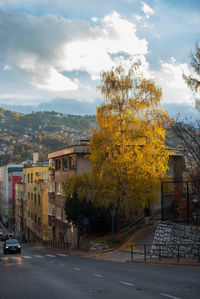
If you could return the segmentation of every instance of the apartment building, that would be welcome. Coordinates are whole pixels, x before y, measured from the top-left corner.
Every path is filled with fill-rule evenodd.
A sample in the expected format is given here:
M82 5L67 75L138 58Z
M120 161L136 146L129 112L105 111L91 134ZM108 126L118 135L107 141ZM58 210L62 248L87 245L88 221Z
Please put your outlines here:
M11 164L11 163L4 166L0 167L0 215L5 224L7 223L11 229L14 229L15 217L15 183L17 182L21 182L22 178L23 170L23 165L21 164Z
M24 229L25 229L24 225L25 220L24 215L25 215L24 210L25 210L24 191L24 186L23 182L17 182L15 185L15 236L18 238L22 239L24 234Z
M23 172L23 176L25 199L25 236L28 241L35 241L48 240L52 239L52 230L48 223L48 167L38 166L29 167L25 167Z
M48 154L49 162L49 224L51 225L53 233L53 239L60 241L66 241L66 237L68 225L66 218L65 211L65 200L64 185L66 178L69 178L75 175L78 175L85 172L91 172L92 167L91 162L88 158L89 153L89 145L87 140L82 140L80 144L76 145L72 145L65 148L59 149Z

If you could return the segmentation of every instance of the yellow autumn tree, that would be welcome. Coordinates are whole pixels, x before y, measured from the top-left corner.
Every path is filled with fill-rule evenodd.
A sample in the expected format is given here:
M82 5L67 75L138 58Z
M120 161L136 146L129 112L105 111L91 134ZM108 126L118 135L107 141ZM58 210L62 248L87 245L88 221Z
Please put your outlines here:
M93 179L96 190L95 199L103 205L109 206L117 210L117 214L121 209L127 213L135 208L138 210L148 207L150 203L158 198L158 191L160 183L160 178L165 175L168 165L168 160L169 154L165 144L165 134L166 126L170 126L170 120L167 113L159 109L162 93L160 88L156 87L154 82L143 77L139 70L139 65L136 65L127 71L120 66L109 71L101 73L101 85L99 86L101 93L105 100L103 104L97 109L97 128L92 130L92 136L90 144L91 148L91 153L90 158L92 162L93 172Z

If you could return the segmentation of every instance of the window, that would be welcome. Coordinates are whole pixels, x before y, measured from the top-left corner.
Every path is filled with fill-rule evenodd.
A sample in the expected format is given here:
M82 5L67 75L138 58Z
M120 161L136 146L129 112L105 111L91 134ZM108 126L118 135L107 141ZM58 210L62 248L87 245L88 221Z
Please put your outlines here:
M42 172L42 178L45 180L43 181L48 181L48 172Z
M34 194L34 201L36 205L37 203L37 196L38 195Z
M55 161L55 169L58 170L61 168L61 163L60 159L59 159Z
M30 218L30 211L28 211L28 218Z
M28 192L28 199L30 199L30 192Z
M73 158L70 157L69 160L69 169L71 170L75 169L75 164Z
M31 174L31 183L33 183L33 174Z
M68 159L66 158L64 159L63 160L63 170L67 169L68 167Z
M31 201L33 201L33 193L31 193Z
M30 181L30 174L28 174L28 184Z
M40 201L40 194L38 194L38 203L39 207L41 202Z
M57 194L61 194L61 184L60 183L56 183L56 192Z
M38 217L38 225L41 226L41 217Z
M33 213L31 213L31 219L33 222Z
M34 215L34 223L37 224L37 217L38 216Z

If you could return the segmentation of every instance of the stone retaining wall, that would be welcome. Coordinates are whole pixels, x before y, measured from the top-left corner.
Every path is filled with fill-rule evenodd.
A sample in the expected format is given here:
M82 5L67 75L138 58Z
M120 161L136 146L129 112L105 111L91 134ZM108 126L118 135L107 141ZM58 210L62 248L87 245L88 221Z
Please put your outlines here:
M185 257L191 257L191 255L196 256L200 253L200 227L194 226L183 225L179 224L163 222L159 222L156 229L154 237L153 244L161 244L160 246L156 245L152 245L151 251L151 255L157 255L161 254L162 256L173 257L178 255Z

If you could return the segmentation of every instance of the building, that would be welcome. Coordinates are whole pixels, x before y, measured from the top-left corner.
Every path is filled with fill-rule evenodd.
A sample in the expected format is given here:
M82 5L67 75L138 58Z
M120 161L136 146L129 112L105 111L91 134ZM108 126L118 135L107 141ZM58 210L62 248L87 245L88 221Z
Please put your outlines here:
M164 207L166 210L171 209L171 208L174 204L173 193L175 185L175 182L181 182L183 179L183 175L185 168L185 161L184 152L183 150L174 148L168 147L169 153L168 170L167 168L166 176L160 180L164 183L160 184L160 188L158 191L158 200L152 207L152 213L155 217L155 215L159 215L160 218L161 216L162 210L163 208L161 203L163 199L161 194L163 191L161 185L166 187L163 189L165 189L166 195L164 201ZM165 183L163 182L172 182L172 184ZM174 213L173 210L172 213Z
M15 185L15 236L18 238L22 239L24 234L24 227L25 223L24 212L25 207L24 196L24 186L23 182L17 182Z
M52 232L51 228L48 224L48 167L39 166L34 166L24 168L23 175L25 203L25 237L27 240L32 242L44 240L48 240L52 239Z
M0 167L0 211L1 217L6 224L7 222L11 229L14 229L15 217L15 183L20 182L21 182L22 178L23 170L23 165L21 164L10 164Z
M91 162L88 158L89 152L89 145L87 140L82 140L80 144L76 145L72 145L65 148L59 149L48 154L49 162L49 223L52 227L54 239L60 241L66 241L66 237L68 225L66 218L65 211L65 200L64 185L66 178L69 178L75 175L78 175L85 172L91 172L92 167Z

